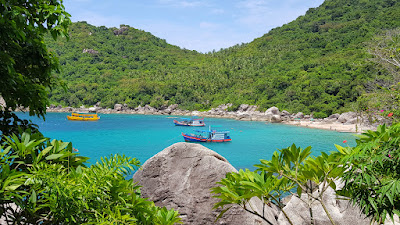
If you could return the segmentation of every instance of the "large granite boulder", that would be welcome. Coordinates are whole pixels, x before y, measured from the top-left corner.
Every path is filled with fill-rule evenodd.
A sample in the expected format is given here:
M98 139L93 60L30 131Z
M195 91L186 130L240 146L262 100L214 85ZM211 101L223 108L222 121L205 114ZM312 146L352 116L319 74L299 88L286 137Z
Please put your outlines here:
M346 113L342 113L338 119L338 122L343 123L345 123L349 121L353 120L357 118L357 113L355 112L344 112Z
M298 112L294 117L296 119L303 119L304 118L304 114L302 112Z
M268 108L265 113L265 115L279 115L280 113L278 108L274 106L269 108Z
M278 123L282 122L282 119L280 115L273 115L271 116L269 121L272 123Z
M224 177L227 172L236 172L236 170L225 158L213 151L199 144L187 143L177 143L160 152L145 162L141 168L134 174L133 179L138 185L142 186L141 191L143 197L155 202L156 206L178 209L184 224L224 224L241 225L266 224L263 220L245 211L239 207L235 206L225 213L224 216L215 222L216 218L220 211L212 209L213 205L220 200L213 198L210 189L216 186L216 182L220 181ZM266 212L268 219L274 224L276 224L275 216L277 212L274 209L267 207ZM259 201L253 201L252 206L257 208Z

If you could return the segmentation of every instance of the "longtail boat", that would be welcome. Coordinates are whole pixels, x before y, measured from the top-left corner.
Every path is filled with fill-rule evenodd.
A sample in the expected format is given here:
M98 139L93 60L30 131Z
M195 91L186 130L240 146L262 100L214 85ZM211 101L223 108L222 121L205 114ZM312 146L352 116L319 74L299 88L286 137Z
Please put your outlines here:
M69 120L78 121L96 121L100 119L100 117L96 114L98 113L82 113L74 112L70 115L72 116L67 115L67 119Z
M174 124L177 126L197 126L195 127L205 126L204 119L205 118L182 118L178 121L179 120L173 120Z
M182 133L183 139L187 142L228 142L232 140L229 135L229 131L222 131L212 130L211 128L208 130L194 130L195 133L190 134Z

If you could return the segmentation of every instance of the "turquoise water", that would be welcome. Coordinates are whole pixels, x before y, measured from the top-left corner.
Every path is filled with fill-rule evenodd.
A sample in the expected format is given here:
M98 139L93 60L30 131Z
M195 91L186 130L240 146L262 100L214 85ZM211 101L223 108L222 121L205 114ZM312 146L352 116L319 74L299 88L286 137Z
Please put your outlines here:
M94 122L67 121L67 113L48 113L45 121L32 117L30 119L39 125L40 129L45 136L55 139L72 142L73 146L78 149L80 154L91 158L89 162L93 163L101 157L118 153L137 158L142 164L151 157L174 143L184 141L181 132L190 132L195 128L174 126L171 116L137 115L109 114L101 114L101 120ZM289 146L293 143L304 148L311 145L313 149L313 154L317 155L321 151L329 152L335 150L334 144L355 146L355 137L350 133L340 133L332 131L305 128L279 124L268 124L261 122L240 121L228 119L205 118L206 124L221 130L229 130L233 142L223 143L204 143L203 145L215 151L223 156L236 168L249 168L258 163L260 159L270 159L275 150ZM24 118L28 118L25 114L18 113ZM342 144L344 140L348 140L346 144Z

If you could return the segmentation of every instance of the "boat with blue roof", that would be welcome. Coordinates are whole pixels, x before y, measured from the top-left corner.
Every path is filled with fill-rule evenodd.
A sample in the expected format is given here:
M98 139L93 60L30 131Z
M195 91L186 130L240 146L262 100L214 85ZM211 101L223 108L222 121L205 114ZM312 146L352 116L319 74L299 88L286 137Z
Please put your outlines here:
M229 131L222 131L212 130L211 128L208 130L194 130L195 133L190 134L184 133L182 131L182 137L183 135L185 141L188 142L228 142L232 141L231 137L229 135Z
M205 118L180 118L178 122L178 120L173 120L174 124L177 126L193 126L198 127L205 126L204 119Z

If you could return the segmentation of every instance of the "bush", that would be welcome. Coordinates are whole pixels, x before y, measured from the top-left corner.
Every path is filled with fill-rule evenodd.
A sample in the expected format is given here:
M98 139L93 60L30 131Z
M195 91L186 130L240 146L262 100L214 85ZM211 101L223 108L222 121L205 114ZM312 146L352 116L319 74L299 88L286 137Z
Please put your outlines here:
M313 114L313 118L325 118L329 116L325 113L323 112L314 112Z
M124 179L129 175L141 164L134 158L117 155L102 158L99 162L87 168L84 163L89 159L79 155L70 143L57 140L50 140L39 133L24 132L19 136L14 134L10 137L4 137L6 143L0 146L0 213L5 219L8 224L154 224L174 224L180 221L177 211L156 207L153 202L143 199L140 195L139 186L134 185L132 179ZM13 210L13 205L17 205L20 210Z

